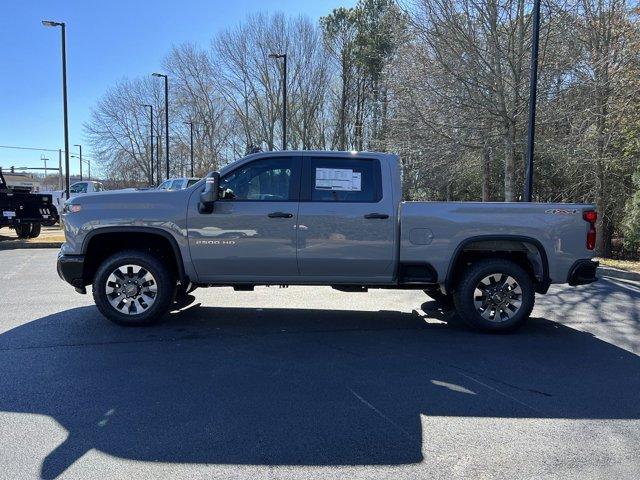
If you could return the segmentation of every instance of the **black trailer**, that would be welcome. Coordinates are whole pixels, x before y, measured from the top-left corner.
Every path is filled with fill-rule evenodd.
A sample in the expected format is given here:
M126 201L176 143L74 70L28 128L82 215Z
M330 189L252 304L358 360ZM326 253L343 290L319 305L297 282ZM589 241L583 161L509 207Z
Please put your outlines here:
M0 228L5 227L15 229L19 238L36 238L40 233L42 226L50 226L54 224L58 221L58 212L53 204L51 195L35 193L17 188L9 188L0 168Z

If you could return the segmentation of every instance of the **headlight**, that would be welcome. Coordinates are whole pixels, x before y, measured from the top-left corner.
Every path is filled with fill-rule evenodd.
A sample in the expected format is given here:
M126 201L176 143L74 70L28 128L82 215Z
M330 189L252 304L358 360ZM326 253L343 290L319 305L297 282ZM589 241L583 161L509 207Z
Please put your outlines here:
M65 203L64 207L63 208L63 213L76 213L80 211L81 211L81 205L77 204L71 204Z

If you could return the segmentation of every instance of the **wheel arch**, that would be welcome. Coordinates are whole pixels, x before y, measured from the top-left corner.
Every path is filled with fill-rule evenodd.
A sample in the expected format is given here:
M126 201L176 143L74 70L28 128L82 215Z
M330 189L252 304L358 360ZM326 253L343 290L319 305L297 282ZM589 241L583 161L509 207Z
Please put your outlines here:
M533 273L533 278L538 293L546 293L550 285L548 256L544 247L540 241L534 238L527 236L503 234L495 235L480 235L467 238L458 244L450 260L444 282L446 291L451 291L459 273L460 266L465 260L483 252L492 252L496 257L507 258L512 257L517 258L517 262L526 267ZM539 273L526 251L532 251L526 247L530 247L540 258ZM516 248L520 245L526 249Z
M85 237L82 244L82 252L85 256L84 276L85 282L90 283L101 261L109 255L118 251L131 248L136 249L145 249L168 256L172 261L170 265L175 276L182 282L188 281L181 252L176 240L170 233L158 228L148 227L130 226L126 227L107 227L97 228L89 232ZM95 252L97 246L106 246L106 248Z

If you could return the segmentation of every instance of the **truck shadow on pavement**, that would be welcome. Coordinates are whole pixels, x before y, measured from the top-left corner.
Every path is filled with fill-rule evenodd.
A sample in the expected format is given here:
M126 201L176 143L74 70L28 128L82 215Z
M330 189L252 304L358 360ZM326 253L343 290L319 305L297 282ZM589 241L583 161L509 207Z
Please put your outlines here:
M534 318L522 332L511 335L485 335L442 324L429 323L417 312L233 308L211 308L194 305L171 316L157 328L124 329L105 322L94 307L77 308L45 317L0 334L0 352L4 357L0 394L0 411L48 415L65 428L69 436L42 461L41 476L55 479L90 449L131 460L188 463L265 465L395 465L422 461L422 443L431 433L423 430L422 416L591 419L640 419L640 357L591 335L542 318Z

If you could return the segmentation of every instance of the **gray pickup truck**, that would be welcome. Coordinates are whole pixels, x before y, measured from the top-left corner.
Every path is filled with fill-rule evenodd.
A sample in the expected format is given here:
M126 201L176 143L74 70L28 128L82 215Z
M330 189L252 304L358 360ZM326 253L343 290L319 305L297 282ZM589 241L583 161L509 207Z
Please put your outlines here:
M107 192L73 198L66 202L63 218L66 239L58 257L58 274L83 294L92 283L95 303L104 316L121 325L143 325L158 321L175 303L196 287L230 286L239 291L253 290L256 285L328 285L338 290L364 292L371 288L420 290L445 305L454 306L461 317L473 327L490 331L512 330L523 324L533 309L535 293L545 294L551 283L585 284L595 281L597 262L591 260L595 243L595 205L573 204L445 202L401 202L401 170L397 155L368 152L285 151L251 154L210 175L184 190L166 191Z

